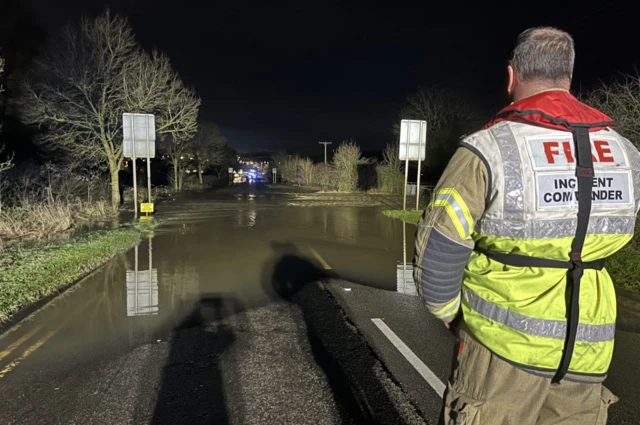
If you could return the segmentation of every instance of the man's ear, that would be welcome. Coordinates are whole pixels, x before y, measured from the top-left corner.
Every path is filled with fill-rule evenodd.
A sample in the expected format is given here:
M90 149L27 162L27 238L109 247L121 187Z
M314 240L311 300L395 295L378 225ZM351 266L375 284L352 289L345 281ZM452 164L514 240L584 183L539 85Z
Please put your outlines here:
M507 92L509 96L513 96L515 89L516 84L516 80L514 70L512 66L508 65L507 69L508 73L508 81Z

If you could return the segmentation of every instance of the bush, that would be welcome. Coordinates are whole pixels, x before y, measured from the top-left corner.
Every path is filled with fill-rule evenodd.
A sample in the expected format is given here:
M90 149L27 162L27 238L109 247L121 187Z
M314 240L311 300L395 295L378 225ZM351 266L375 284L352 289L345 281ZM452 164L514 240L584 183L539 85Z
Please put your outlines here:
M48 164L41 166L31 163L26 163L7 172L0 182L0 238L12 239L19 238L46 238L70 229L79 221L108 218L115 213L109 202L109 186L100 178L99 173L88 171L76 172L72 169Z
M380 164L376 169L378 176L378 189L383 193L398 195L402 195L404 186L404 176L402 172L388 165Z
M333 171L331 166L327 164L322 163L318 164L314 164L312 174L313 172L313 184L320 187L325 190L330 190L336 188L334 179L333 178Z
M343 141L342 143L335 152L333 162L334 176L336 180L337 190L347 192L357 190L358 186L358 172L357 167L361 157L361 150L355 141Z
M51 235L65 231L71 228L73 220L72 215L72 209L70 204L60 202L33 204L27 203L19 207L7 209L0 214L0 237L10 239L25 237L30 238L45 238Z
M383 160L381 164L379 164L376 170L378 175L378 188L381 192L391 194L403 194L404 188L404 180L403 167L398 155L399 150L398 143L391 143L393 144L388 144L383 152Z

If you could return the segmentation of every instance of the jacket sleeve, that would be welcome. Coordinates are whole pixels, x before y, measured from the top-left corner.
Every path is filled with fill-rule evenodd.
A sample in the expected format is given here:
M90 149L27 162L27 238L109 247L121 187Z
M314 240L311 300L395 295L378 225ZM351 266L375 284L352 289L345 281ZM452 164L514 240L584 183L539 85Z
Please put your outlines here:
M460 146L447 166L436 187L429 204L418 225L415 238L414 277L418 292L422 297L431 313L445 322L451 322L456 316L460 307L462 281L465 269L475 244L471 237L475 224L484 212L487 193L490 186L489 173L483 159L471 149Z

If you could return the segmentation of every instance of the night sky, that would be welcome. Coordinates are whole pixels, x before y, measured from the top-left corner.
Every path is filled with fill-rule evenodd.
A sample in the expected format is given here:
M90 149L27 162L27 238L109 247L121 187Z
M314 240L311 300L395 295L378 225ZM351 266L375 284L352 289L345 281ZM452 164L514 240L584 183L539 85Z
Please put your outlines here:
M461 90L489 116L506 103L504 89L508 54L518 33L531 26L552 25L568 30L575 38L578 53L573 91L591 86L601 79L607 80L618 71L630 71L639 64L638 7L633 0L599 1L457 2L453 1L409 3L391 2L298 1L294 2L204 1L185 0L175 1L123 0L107 2L84 0L28 0L20 2L22 13L47 33L69 20L74 20L83 13L96 14L108 6L114 11L129 17L139 41L147 49L155 47L167 53L183 79L202 97L201 118L218 122L233 147L241 151L287 149L305 154L320 154L322 149L318 142L324 140L336 142L354 137L365 150L379 149L395 138L390 131L406 98L420 86Z

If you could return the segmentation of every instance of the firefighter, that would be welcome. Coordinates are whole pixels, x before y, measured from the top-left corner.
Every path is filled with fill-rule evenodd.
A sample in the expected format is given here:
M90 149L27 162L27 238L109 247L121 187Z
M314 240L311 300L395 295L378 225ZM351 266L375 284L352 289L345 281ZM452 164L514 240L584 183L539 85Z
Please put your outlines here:
M604 260L631 241L640 200L640 154L629 141L615 131L613 119L579 101L569 93L575 56L572 36L562 31L547 27L530 29L519 35L508 66L508 92L513 101L480 131L464 139L445 170L417 230L414 264L416 286L431 313L446 323L458 340L441 420L442 424L495 425L606 424L608 407L618 399L603 385L613 354L616 314L616 299L613 284L604 266Z

